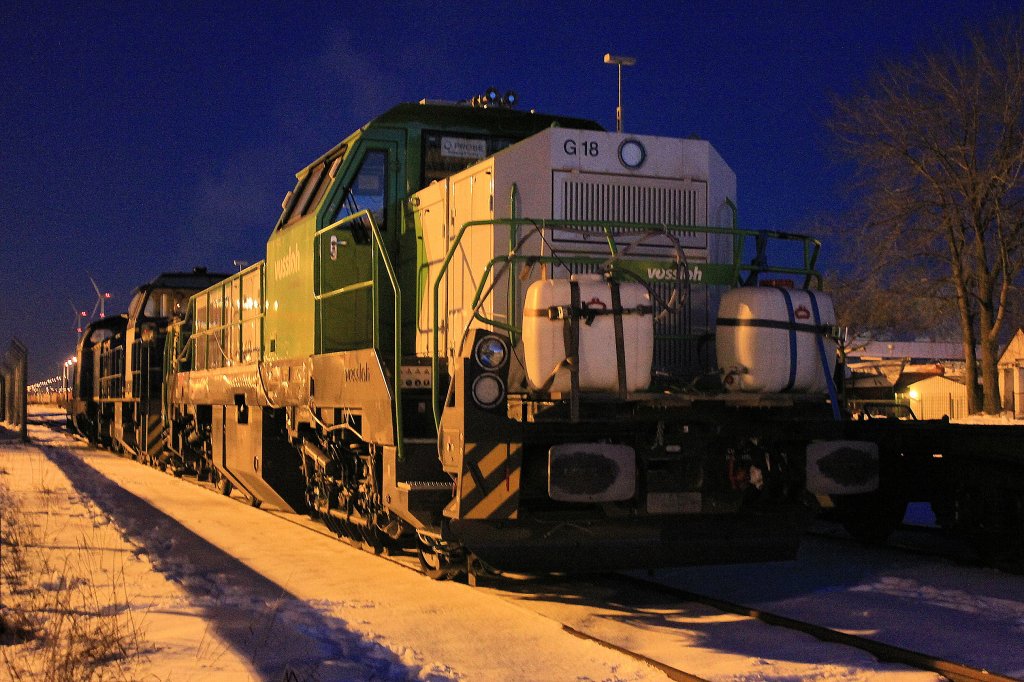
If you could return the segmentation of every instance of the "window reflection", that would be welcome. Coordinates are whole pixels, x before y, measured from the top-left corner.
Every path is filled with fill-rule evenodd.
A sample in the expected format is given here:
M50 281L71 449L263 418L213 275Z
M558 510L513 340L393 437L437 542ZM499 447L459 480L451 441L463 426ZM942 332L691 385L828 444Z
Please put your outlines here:
M372 151L367 153L354 180L345 193L338 210L331 220L332 223L363 210L369 210L378 226L381 230L385 229L385 217L387 156L384 151Z

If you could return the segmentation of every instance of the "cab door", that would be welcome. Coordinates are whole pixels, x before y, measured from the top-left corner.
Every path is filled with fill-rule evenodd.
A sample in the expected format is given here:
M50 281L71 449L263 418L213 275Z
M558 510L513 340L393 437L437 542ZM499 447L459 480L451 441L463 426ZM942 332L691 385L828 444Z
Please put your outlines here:
M388 348L387 344L393 337L390 312L394 296L372 236L369 222L365 218L345 219L367 209L381 234L384 248L393 254L402 217L397 198L400 173L397 140L370 140L363 138L353 149L349 160L320 220L322 227L317 231L314 245L316 266L314 281L317 331L316 352L322 353L369 348Z

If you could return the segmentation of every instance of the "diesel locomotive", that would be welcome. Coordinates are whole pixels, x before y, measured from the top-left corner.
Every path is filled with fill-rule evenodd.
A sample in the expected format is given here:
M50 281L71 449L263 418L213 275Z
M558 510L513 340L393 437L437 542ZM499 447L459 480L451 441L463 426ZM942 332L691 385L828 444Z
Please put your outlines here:
M184 315L190 296L227 276L209 273L201 267L190 273L166 273L139 287L133 295L127 313L100 318L86 327L78 341L68 383L71 389L67 407L69 427L95 443L156 461L164 452L162 410L164 345L168 326L174 317Z
M514 110L492 95L466 104L424 101L399 105L378 116L298 172L267 242L265 259L233 275L165 275L143 288L127 317L89 327L79 347L81 381L71 420L84 434L152 463L197 474L262 504L319 516L333 529L379 549L394 541L415 542L426 572L439 578L483 566L512 570L565 570L788 558L794 554L814 496L866 495L878 487L879 442L849 437L839 412L836 319L815 267L819 244L808 236L738 227L735 174L707 141L607 132L593 121Z

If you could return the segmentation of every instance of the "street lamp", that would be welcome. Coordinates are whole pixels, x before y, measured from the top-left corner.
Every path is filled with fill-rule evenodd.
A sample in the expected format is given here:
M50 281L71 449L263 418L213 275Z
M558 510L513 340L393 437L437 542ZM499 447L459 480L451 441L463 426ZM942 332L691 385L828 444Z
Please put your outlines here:
M619 133L623 132L622 85L622 66L632 66L636 64L636 58L627 56L613 55L607 52L604 56L604 63L609 64L616 64L618 68L618 105L616 111L616 131Z

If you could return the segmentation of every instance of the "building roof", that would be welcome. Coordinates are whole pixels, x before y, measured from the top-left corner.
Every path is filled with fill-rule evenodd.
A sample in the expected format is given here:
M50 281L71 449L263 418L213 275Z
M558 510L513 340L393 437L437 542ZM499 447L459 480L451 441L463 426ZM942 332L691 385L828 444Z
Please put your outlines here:
M964 361L963 345L958 342L918 342L896 341L872 341L861 344L854 341L847 350L847 358L871 358L887 359L904 358L920 363L948 361Z
M1018 328L1013 337L999 358L998 363L999 366L1018 366L1024 363L1024 329Z

